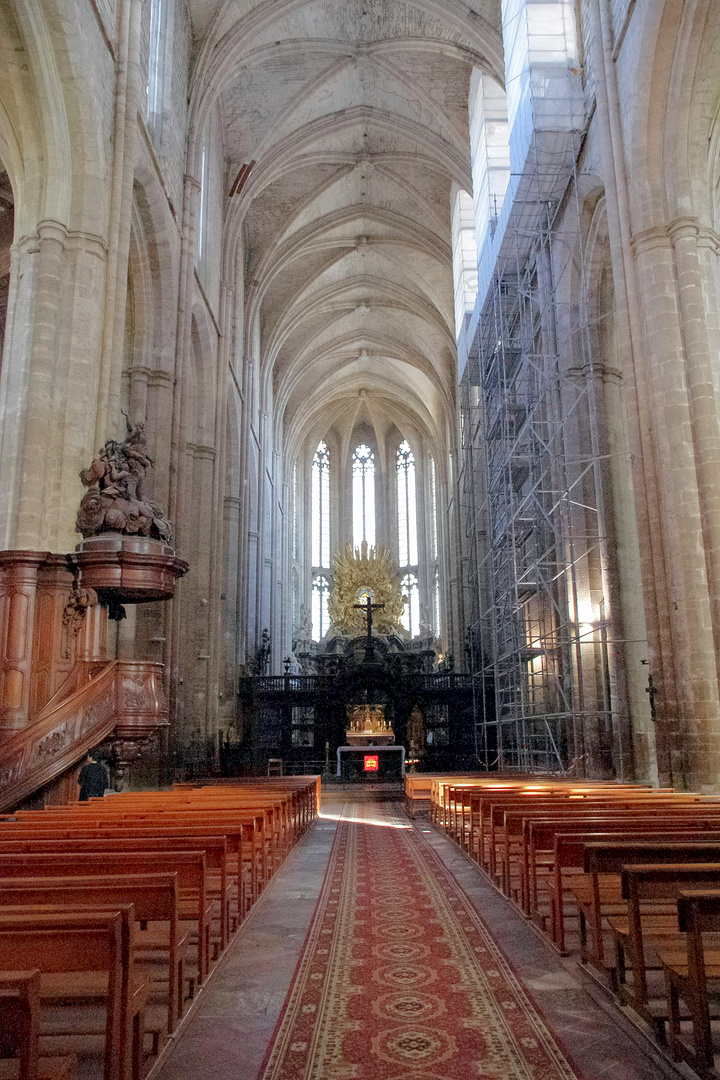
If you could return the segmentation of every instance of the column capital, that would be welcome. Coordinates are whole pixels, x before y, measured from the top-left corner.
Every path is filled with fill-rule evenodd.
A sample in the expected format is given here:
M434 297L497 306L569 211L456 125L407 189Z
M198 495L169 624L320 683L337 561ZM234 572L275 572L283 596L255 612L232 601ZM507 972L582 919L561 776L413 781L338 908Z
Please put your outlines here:
M698 219L694 216L687 215L678 217L668 223L667 232L674 246L679 240L688 239L697 241L700 231Z
M50 240L54 241L64 248L68 235L68 231L65 225L60 222L50 219L46 219L39 222L37 228L38 235L41 241Z
M670 240L666 226L654 226L631 235L630 241L635 255L643 254L648 251L670 246Z

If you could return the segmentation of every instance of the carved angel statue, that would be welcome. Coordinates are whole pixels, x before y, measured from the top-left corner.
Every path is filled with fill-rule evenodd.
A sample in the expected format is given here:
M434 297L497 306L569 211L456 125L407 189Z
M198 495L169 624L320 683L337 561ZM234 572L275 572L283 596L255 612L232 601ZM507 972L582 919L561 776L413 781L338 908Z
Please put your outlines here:
M158 506L146 497L144 487L147 469L155 464L146 452L146 440L144 424L131 424L127 415L123 413L126 419L127 435L125 441L108 440L88 468L81 471L80 478L88 490L82 499L75 529L86 538L107 532L147 536L170 544L171 526Z

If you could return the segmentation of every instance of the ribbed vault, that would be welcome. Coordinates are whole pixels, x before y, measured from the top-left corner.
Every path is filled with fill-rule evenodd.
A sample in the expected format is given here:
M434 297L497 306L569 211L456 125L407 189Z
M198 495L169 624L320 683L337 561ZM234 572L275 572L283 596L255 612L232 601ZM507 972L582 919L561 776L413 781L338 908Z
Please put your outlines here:
M204 35L194 78L193 123L199 139L212 107L219 103L230 197L225 226L225 266L234 261L241 242L245 276L244 350L259 362L262 407L274 417L275 443L290 453L329 422L370 408L374 425L392 422L421 433L439 450L447 444L454 417L455 351L451 257L450 193L453 182L470 190L467 90L473 65L498 75L502 66L499 0L477 2L357 0L272 3L231 2L218 6L198 0L193 5L194 29Z

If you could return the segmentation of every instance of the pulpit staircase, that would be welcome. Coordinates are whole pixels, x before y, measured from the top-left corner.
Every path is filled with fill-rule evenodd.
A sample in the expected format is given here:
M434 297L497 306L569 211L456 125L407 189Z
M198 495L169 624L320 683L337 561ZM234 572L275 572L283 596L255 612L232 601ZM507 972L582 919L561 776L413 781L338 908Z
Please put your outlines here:
M109 740L116 765L116 778L145 745L153 740L160 728L168 724L166 702L162 687L162 664L146 661L115 661L81 659L77 662L61 687L28 726L0 742L0 813L9 811L40 790L61 782L64 776L73 782L77 768L92 748Z

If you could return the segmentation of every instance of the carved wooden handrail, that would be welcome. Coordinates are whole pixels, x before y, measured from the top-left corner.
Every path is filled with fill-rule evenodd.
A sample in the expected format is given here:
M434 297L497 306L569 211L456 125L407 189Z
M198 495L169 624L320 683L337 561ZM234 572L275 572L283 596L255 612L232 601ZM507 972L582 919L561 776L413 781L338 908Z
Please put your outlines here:
M83 759L92 748L112 736L119 742L126 741L132 749L127 760L131 761L140 747L152 739L160 727L167 725L167 707L162 688L162 664L145 661L82 661L77 663L62 686L28 727L0 743L0 812L10 809L33 793L56 779Z

